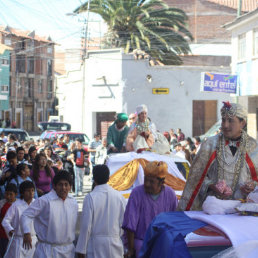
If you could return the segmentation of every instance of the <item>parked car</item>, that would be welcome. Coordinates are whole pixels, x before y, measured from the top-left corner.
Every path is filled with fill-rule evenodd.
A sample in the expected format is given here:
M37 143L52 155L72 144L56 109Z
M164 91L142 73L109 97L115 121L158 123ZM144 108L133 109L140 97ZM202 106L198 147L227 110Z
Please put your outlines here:
M52 121L54 122L39 122L38 124L38 128L42 131L50 130L63 131L70 131L71 129L71 125L68 123L58 122Z
M60 135L69 135L69 137L71 141L75 141L76 138L80 138L83 142L84 145L88 145L90 140L88 136L84 133L77 132L65 131L46 131L41 134L40 139L51 139L56 138Z
M0 133L4 132L5 136L8 136L10 134L14 134L16 137L18 141L29 141L30 139L29 135L26 131L22 129L6 128L0 128Z

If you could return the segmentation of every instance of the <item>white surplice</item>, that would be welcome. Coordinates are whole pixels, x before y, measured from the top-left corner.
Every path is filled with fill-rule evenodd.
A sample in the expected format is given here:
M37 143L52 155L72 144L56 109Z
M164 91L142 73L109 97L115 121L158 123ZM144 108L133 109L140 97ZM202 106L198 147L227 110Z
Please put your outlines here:
M106 184L95 186L94 190L86 196L84 200L81 221L80 233L76 248L76 252L86 254L87 258L97 257L114 258L119 258L123 257L123 245L121 240L122 228L121 230L125 208L125 199L120 193Z
M30 229L29 225L33 219L36 233L38 237L38 241L34 255L37 258L74 258L74 246L73 242L75 238L76 223L78 212L78 205L76 200L69 194L65 200L62 200L53 189L51 192L34 201L32 205L22 214L21 221L21 227L24 233L30 233Z
M8 210L2 222L2 224L5 230L7 235L9 235L9 232L13 230L14 232L14 237L8 252L5 254L5 258L28 258L33 257L37 240L37 239L34 228L33 223L30 224L30 229L32 240L32 249L27 250L23 248L22 243L23 245L23 235L20 228L20 219L23 212L29 207L28 203L23 200L19 199L17 199L11 206ZM34 200L34 198L31 203L32 204Z

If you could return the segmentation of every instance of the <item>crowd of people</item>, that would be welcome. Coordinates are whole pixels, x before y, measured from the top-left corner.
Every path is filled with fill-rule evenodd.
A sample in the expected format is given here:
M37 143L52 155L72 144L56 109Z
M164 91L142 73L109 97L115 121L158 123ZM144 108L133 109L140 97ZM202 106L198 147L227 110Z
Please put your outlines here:
M79 258L88 257L141 257L143 243L146 232L152 220L161 213L178 210L200 210L203 202L207 196L212 195L222 199L235 198L245 198L247 194L254 190L258 181L257 176L256 141L247 135L244 129L246 125L246 113L240 105L225 103L221 110L222 118L222 132L202 143L199 137L186 138L181 129L177 129L176 134L172 128L169 132L160 133L148 116L148 111L145 105L138 106L135 113L128 115L124 113L118 114L115 121L108 129L107 136L102 138L96 133L86 149L81 140L77 138L74 142L69 140L69 135L60 135L57 139L47 140L39 140L35 142L18 142L14 135L1 135L0 144L1 159L0 188L0 257L62 257L74 257L75 251ZM109 169L105 164L106 156L129 151L134 151L138 153L145 151L152 151L162 154L169 154L173 152L179 157L186 159L191 163L194 158L185 188L179 203L174 190L165 184L165 180L168 175L168 165L162 161L156 161L148 162L144 169L144 184L133 188L127 204L123 196L108 184L110 173ZM80 227L80 232L76 247L74 245L78 212L78 204L74 197L82 194L84 174L92 174L93 185L92 191L85 196ZM221 192L217 180L223 181L227 186L226 191Z

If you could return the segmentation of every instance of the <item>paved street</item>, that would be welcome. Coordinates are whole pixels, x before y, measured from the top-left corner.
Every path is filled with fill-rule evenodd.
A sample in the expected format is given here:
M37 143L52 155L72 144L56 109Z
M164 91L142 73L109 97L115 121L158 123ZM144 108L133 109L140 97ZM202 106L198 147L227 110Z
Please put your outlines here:
M79 212L83 211L82 210L82 208L84 197L85 197L87 193L91 191L92 183L92 176L84 176L84 184L83 189L82 196L80 196L76 197L76 199L79 205Z

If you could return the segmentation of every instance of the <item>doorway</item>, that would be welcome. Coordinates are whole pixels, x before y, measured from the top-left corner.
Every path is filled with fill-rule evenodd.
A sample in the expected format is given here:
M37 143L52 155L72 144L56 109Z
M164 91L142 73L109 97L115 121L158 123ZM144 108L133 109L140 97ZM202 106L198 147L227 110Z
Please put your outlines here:
M192 132L193 136L198 136L204 134L211 126L217 122L217 100L193 100L193 119L192 124L193 128Z
M115 118L116 112L97 112L96 115L96 133L102 136L100 137L102 138L107 136L108 127L115 121Z

